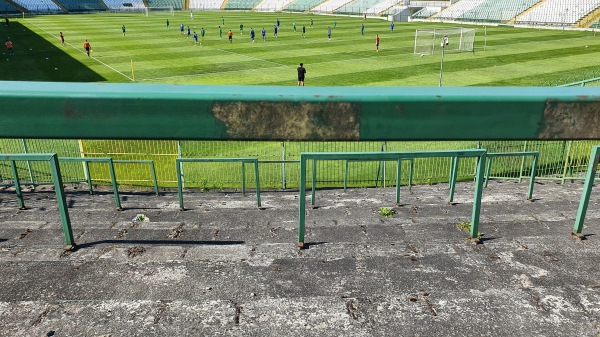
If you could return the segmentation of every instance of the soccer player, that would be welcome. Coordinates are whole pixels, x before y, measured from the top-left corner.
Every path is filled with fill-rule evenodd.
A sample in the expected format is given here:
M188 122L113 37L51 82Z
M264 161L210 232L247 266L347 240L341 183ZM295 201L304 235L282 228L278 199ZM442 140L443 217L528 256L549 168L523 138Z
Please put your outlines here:
M376 36L376 50L378 53L379 49L380 39L377 33Z
M11 39L6 39L5 45L6 45L8 52L9 55L14 55L13 49L13 45L11 41L9 40Z
M189 38L191 35L191 30L189 25L187 28L187 37Z
M64 46L65 45L63 33L61 32L60 32L59 36L61 40L61 44Z
M166 28L168 29L170 25L170 23L168 19L166 21Z
M204 28L201 28L201 37L203 43L204 40L205 32Z
M184 25L183 22L180 26L180 32L182 36L184 33Z
M327 32L329 41L331 38L331 29L332 28L328 27L328 31Z
M305 38L306 29L304 24L302 27L302 37Z
M193 35L193 37L195 42L195 46L197 46L198 42L198 36L196 32L194 30Z
M84 49L85 49L88 56L89 58L90 56L90 54L91 46L87 39L86 38L83 44Z
M233 35L231 30L229 30L228 35L229 42L232 43L232 37Z
M333 25L334 28L333 28L335 31L337 23L336 20L334 20Z
M194 15L192 10L190 10L190 16L192 20L194 19Z
M221 19L222 23L222 26L224 26L224 20L225 22L223 15Z
M304 86L304 82L306 71L307 70L303 67L303 63L300 63L300 65L297 69L298 75L298 86Z
M243 24L240 24L239 28L240 30L240 34L243 34Z
M280 25L280 21L278 18L276 21L276 26L279 27Z
M262 34L262 40L265 41L266 41L266 31L264 27L263 27L261 32Z
M221 26L218 26L219 30L219 37L221 41L222 38L222 30Z
M365 36L364 35L364 28L365 30L364 24L361 24L361 35Z
M296 31L296 24L297 23L293 22L293 29L295 33Z
M313 20L311 17L310 23L310 27L313 28Z
M274 37L277 38L278 36L278 28L275 24L274 29Z
M394 27L395 25L393 21L392 20L390 27L390 31L393 32L394 31Z
M126 28L125 25L122 25L121 29L122 28L123 35L125 36L126 32Z
M252 27L250 31L250 37L253 44L255 41L255 32Z

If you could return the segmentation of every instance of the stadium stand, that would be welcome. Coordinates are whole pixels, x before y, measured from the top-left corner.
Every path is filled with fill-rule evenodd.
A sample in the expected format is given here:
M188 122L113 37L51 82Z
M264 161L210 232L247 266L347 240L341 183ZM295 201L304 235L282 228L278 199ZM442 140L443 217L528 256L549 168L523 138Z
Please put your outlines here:
M226 4L224 9L231 10L251 10L262 0L229 0Z
M77 12L78 11L98 11L107 10L103 3L100 2L100 0L59 0L59 4L69 11Z
M143 0L103 0L103 1L108 8L112 10L124 9L141 8L145 7Z
M311 12L320 13L330 13L346 4L350 2L350 0L326 0L315 7L311 9Z
M175 10L181 10L183 7L183 1L181 0L146 0L148 7L171 7Z
M298 0L294 2L293 2L286 7L285 6L284 11L299 12L307 11L316 6L322 2L321 0Z
M21 11L16 7L15 6L4 1L0 1L0 13L8 14L11 13L21 13Z
M507 0L503 1L491 0L485 0L484 2L461 15L458 19L462 21L491 22L507 22L523 12L541 1L542 0Z
M366 10L365 13L368 15L377 15L393 7L394 6L403 4L403 1L395 0L382 0L384 1L379 0L376 4Z
M567 0L546 0L534 8L520 16L516 19L516 23L521 24L538 24L562 26L574 24L586 15L600 6L600 0L583 0L579 1Z
M440 12L439 14L435 16L436 19L449 20L456 20L460 18L464 14L468 11L473 10L477 6L481 4L487 0L462 0L457 2L453 5Z
M62 12L62 9L51 0L12 0L17 4L26 9L31 13L53 13Z
M260 11L280 11L289 4L295 0L265 0L261 2L255 8L255 10Z
M224 1L225 0L190 0L189 7L190 9L203 10L220 10L223 5Z
M373 7L382 0L354 0L333 11L333 13L340 14L361 14L366 13L367 9ZM395 3L384 9L384 10L395 5Z
M412 17L416 19L427 19L439 12L441 11L441 7L424 7L418 11L413 14Z

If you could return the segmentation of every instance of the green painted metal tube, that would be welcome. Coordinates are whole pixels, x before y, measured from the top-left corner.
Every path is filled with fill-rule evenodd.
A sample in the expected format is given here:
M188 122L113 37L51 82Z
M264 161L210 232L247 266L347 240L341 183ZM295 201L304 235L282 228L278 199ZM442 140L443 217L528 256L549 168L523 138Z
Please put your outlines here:
M300 189L299 212L298 239L298 247L304 246L306 200L306 160L313 160L313 180L317 160L346 160L359 161L376 160L380 161L385 160L389 161L391 160L400 161L404 159L443 157L459 158L466 157L476 157L479 159L476 177L475 199L473 209L472 216L471 237L475 239L478 235L479 216L480 212L483 181L485 171L486 153L486 149L469 149L465 150L406 152L337 152L333 153L319 152L311 152L301 153L300 158ZM314 200L314 196L310 200ZM398 180L397 185L400 185Z
M88 184L90 189L90 193L93 194L91 179L92 181L91 175L88 164L91 163L105 163L108 165L115 202L116 207L118 210L122 210L118 189L118 185L115 172L112 158L108 157L60 157L58 161L69 162L82 162L86 164Z
M243 165L246 163L254 163L255 173L256 193L257 203L258 207L261 208L260 193L260 183L258 165L258 158L176 158L177 183L179 203L180 203L180 210L185 210L183 200L182 168L182 164L185 162L191 163L194 162L198 163L215 162L238 162L242 164L242 176L243 191L245 194L245 173Z
M242 195L245 196L246 179L245 176L245 169L244 162L242 162L241 165L242 183Z
M410 158L409 175L409 192L412 188L413 182L414 163L414 159L412 158Z
M14 160L10 160L13 175L15 190L18 200L20 208L21 209L25 209L25 206L21 188L19 178L18 171L16 167L16 164Z
M88 161L84 161L84 174L86 178L90 195L93 195L93 186L90 171L89 167L89 163Z
M314 207L315 205L316 182L317 160L315 159L313 159L312 164L313 162L312 169L312 180L311 189L312 187L311 194L311 206Z
M448 203L453 203L456 182L457 178L458 164L458 157L452 157L451 160L451 172L449 182L450 186L449 197Z
M150 167L150 169L155 189L155 192L156 196L159 196L159 190L156 173L155 165L153 160L113 160L113 163L119 164L123 163L124 164L130 163L137 164L148 164Z
M501 87L405 87L400 90L396 87L306 87L300 92L295 87L177 85L163 84L71 83L0 81L0 120L0 137L11 138L116 139L265 140L374 140L449 140L600 139L600 129L596 127L600 102L600 90L596 87L543 88ZM290 122L289 115L299 116L300 123Z
M397 161L396 180L396 205L399 205L400 203L400 195L401 175L401 165L402 159L398 159Z
M573 230L573 233L577 234L581 234L583 229L586 214L588 206L592 188L600 158L599 156L600 154L599 152L600 146L595 145L592 149L585 181L580 202L578 208L578 210Z
M14 161L48 161L50 165L50 169L55 190L64 235L67 246L66 249L71 249L75 248L75 244L72 232L71 226L62 180L58 158L54 152L50 154L0 154L0 161L11 161L14 166ZM16 181L16 185L18 185L18 175L15 176Z
M537 165L539 160L539 151L523 151L519 152L506 152L488 153L486 154L487 162L487 167L485 175L485 186L487 188L490 177L492 164L494 157L513 157L518 156L522 157L521 163L521 167L524 167L525 157L532 156L533 160L530 172L527 199L531 201L535 182L535 174L537 169ZM521 179L523 168L522 168L520 173L519 182Z
M348 176L349 172L349 162L347 159L345 162L345 167L344 182L343 189L345 193L347 189Z

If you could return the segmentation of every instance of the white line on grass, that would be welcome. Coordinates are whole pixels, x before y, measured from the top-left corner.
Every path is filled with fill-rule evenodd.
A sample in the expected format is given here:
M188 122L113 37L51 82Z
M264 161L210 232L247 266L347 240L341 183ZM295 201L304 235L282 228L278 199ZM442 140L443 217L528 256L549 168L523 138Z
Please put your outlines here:
M131 81L135 81L132 78L124 74L111 66L96 58L90 55L89 57L93 59L99 63L103 65L121 75ZM53 37L58 38L57 36L51 33L45 29L33 23L26 19L25 21L43 31ZM85 50L81 50L75 46L70 43L66 42L67 45L84 54L86 54Z

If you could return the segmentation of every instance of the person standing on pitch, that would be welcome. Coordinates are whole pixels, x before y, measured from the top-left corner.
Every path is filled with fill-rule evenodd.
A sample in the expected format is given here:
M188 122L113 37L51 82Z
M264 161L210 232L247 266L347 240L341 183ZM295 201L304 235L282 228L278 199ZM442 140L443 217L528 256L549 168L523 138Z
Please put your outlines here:
M191 37L191 30L189 25L187 28L187 36L188 38Z
M253 28L251 27L250 33L250 37L253 44L255 41L255 32Z
M262 40L265 41L266 41L266 31L264 27L263 27L261 32L262 34Z
M331 29L332 28L328 27L328 31L327 32L329 41L331 38Z
M313 28L313 20L311 17L310 23L310 27Z
M278 28L275 24L274 29L274 37L277 38L278 36Z
M333 23L334 29L333 27L334 31L336 28L337 22L335 19Z
M222 30L221 26L218 26L219 30L219 37L221 41L222 38Z
M377 33L376 36L376 50L378 53L379 49L380 39Z
M365 36L364 35L364 28L365 30L364 24L361 24L361 35Z
M64 46L65 45L63 33L61 32L60 32L59 36L61 40L61 44Z
M198 36L196 32L194 30L193 34L194 42L195 42L195 46L197 46L198 42Z
M296 22L293 22L293 28L294 32L298 31L296 29Z
M395 25L393 21L392 20L390 27L390 31L393 32L394 31L394 27Z
M306 70L303 66L303 63L300 63L300 65L297 69L298 75L298 86L304 86L304 82L305 78Z
M166 28L169 29L170 23L168 19L166 21Z
M306 29L304 24L302 27L302 37L305 38Z
M90 57L90 54L91 46L87 39L86 38L83 44L83 46L86 51L88 57Z
M126 29L125 25L122 25L122 30L124 37L126 33Z
M183 22L180 26L180 32L182 36L184 33L184 25Z
M201 39L203 43L204 41L205 32L204 28L201 28L200 34L201 32Z
M239 28L240 32L240 34L243 34L243 24L240 24Z
M5 45L6 45L8 52L9 55L14 55L13 49L13 45L11 41L9 40L11 39L6 39Z
M233 34L231 30L229 30L228 35L229 42L232 43L232 38Z

